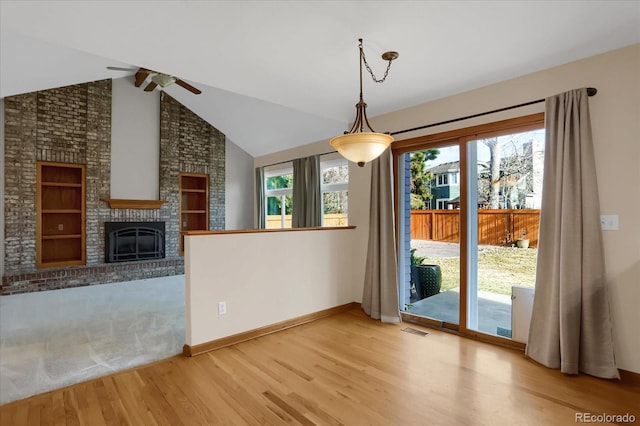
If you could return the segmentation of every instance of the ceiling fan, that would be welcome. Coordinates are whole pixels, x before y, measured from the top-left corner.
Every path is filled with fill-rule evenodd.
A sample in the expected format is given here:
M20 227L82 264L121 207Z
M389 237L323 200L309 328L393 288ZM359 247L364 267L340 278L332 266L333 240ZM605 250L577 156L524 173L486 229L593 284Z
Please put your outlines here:
M139 87L146 81L149 76L151 76L151 81L145 86L144 91L149 92L154 90L158 86L165 88L175 83L176 84L197 95L202 93L201 91L193 86L178 78L167 74L151 70L145 68L131 69L115 67L107 67L107 69L121 71L136 71L135 76L135 86Z

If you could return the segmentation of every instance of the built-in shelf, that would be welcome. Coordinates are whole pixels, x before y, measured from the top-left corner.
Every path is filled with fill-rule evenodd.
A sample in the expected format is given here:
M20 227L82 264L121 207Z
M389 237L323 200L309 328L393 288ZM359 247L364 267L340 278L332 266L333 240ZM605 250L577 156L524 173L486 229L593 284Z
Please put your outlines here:
M82 213L82 210L78 209L42 209L41 212L44 213L50 213L69 214L78 214Z
M85 222L85 166L78 164L57 163L38 161L37 165L36 210L37 219L36 236L36 264L38 268L60 267L85 264L86 257Z
M160 209L162 205L167 202L164 200L144 200L122 199L102 199L109 205L111 209Z
M46 235L42 236L42 239L45 240L66 239L78 239L82 238L82 237L81 233L77 235Z
M209 202L208 198L209 186L209 175L203 174L181 173L179 177L180 207L180 231L208 230L209 222ZM179 252L181 256L184 252L184 235L180 234Z
M81 188L83 185L80 183L71 183L51 182L41 182L41 186L45 187L64 187L77 188Z

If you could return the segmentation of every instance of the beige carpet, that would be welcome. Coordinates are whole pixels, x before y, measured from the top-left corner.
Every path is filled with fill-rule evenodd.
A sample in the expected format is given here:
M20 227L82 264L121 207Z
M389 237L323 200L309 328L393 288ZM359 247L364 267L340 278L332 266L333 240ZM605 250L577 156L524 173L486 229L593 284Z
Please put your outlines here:
M58 388L179 354L185 342L185 310L184 275L168 277L0 297L0 405Z

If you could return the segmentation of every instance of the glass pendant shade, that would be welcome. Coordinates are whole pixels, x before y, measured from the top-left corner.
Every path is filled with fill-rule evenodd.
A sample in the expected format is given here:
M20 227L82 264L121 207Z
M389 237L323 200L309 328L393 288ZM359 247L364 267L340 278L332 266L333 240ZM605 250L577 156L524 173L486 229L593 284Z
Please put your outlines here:
M167 87L175 82L175 78L166 74L165 74L160 73L153 76L152 76L151 80L155 83L159 85L163 88Z
M389 146L394 139L393 137L387 134L372 132L359 132L355 133L350 133L335 137L330 140L330 144L344 157L348 160L356 163L362 167L366 163L380 156Z

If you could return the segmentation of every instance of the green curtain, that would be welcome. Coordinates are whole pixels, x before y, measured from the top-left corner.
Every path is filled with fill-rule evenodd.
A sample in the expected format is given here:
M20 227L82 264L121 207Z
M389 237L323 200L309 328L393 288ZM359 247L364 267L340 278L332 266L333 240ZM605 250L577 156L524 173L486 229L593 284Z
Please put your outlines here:
M265 195L265 188L264 167L259 167L255 169L256 185L256 198L257 220L257 228L262 229L266 228L266 213L265 202L266 204Z
M293 179L292 212L292 227L296 228L313 227L320 227L322 222L321 199L321 184L320 159L318 155L293 160Z

